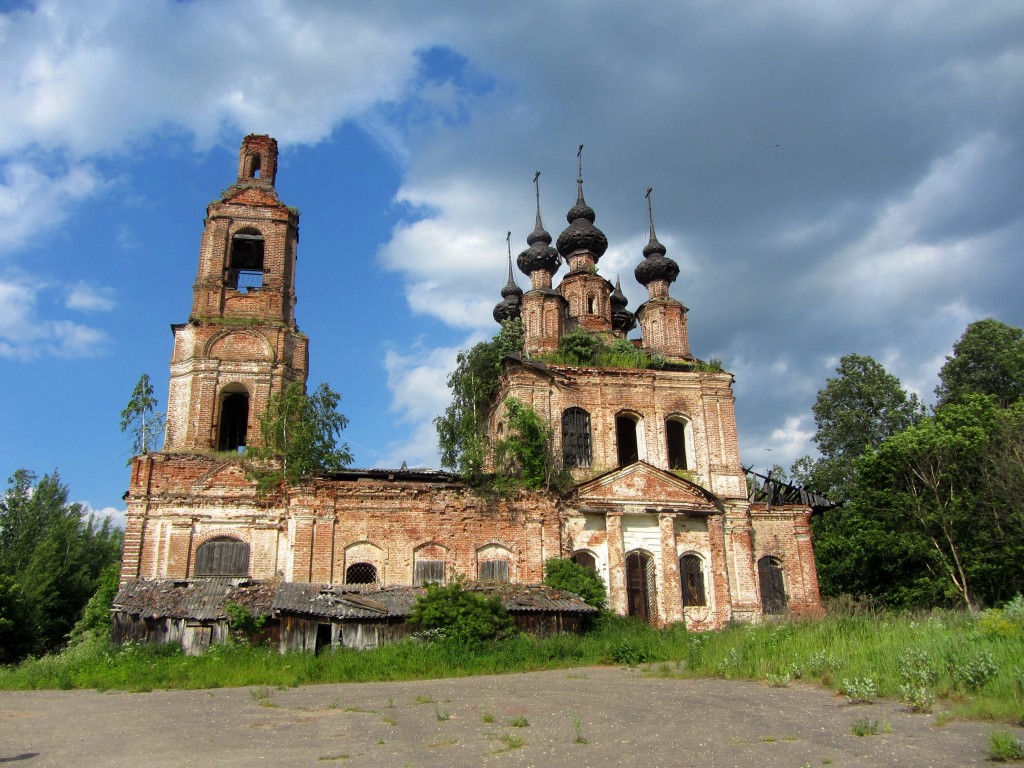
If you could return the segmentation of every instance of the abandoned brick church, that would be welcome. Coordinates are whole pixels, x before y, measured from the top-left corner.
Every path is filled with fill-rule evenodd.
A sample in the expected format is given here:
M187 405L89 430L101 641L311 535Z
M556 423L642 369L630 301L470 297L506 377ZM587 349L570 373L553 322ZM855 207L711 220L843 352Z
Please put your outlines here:
M521 626L549 632L576 627L590 608L572 596L539 587L546 559L567 557L596 570L607 584L609 608L661 625L681 621L694 630L717 628L732 620L756 621L768 613L820 611L809 518L818 499L808 494L759 495L740 462L731 376L691 355L685 307L668 293L680 270L652 231L634 272L650 297L632 314L621 291L596 272L607 243L578 181L577 199L555 244L542 225L538 195L536 225L516 263L531 283L525 292L516 285L511 268L494 319L521 318L526 332L523 354L507 358L489 423L492 437L502 435L505 399L514 396L548 420L555 450L577 484L566 494L525 491L506 501L481 497L444 471L349 469L311 480L272 497L259 498L243 467L244 449L259 440L258 418L272 394L307 378L309 341L297 328L294 315L299 213L281 202L275 190L278 144L268 136L248 135L242 144L236 181L207 210L189 321L175 325L164 450L135 458L132 464L120 592L114 606L114 639L171 640L197 651L227 636L226 598L269 618L270 636L283 649L313 650L328 643L368 647L399 636L418 585L460 576L500 595ZM536 361L576 327L611 341L639 326L644 351L665 360L661 368L576 367ZM569 270L556 287L552 280L564 260Z

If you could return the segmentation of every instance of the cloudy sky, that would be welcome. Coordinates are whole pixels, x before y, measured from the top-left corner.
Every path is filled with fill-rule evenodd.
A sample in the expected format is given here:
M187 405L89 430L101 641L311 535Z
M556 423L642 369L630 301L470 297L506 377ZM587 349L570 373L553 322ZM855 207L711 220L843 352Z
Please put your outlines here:
M445 378L457 351L495 333L490 313L505 279L505 231L518 253L533 225L533 173L540 169L544 224L556 237L575 198L576 147L583 142L586 196L611 244L599 267L612 280L619 274L634 310L645 294L631 275L645 240L645 192L652 185L657 232L682 270L671 294L688 306L693 351L701 358L719 357L734 374L743 461L760 469L811 452L813 397L845 352L871 354L931 403L938 368L968 322L990 316L1020 327L1024 212L1024 3L861 0L685 2L348 3L323 0L44 0L0 4L0 403L0 472L59 470L74 498L115 516L128 483L129 440L118 431L119 414L141 372L149 373L164 404L172 339L168 324L187 320L205 206L234 180L239 142L246 133L269 133L281 143L278 194L302 211L296 317L311 339L311 385L326 380L340 393L358 466L437 465L433 418L446 404Z

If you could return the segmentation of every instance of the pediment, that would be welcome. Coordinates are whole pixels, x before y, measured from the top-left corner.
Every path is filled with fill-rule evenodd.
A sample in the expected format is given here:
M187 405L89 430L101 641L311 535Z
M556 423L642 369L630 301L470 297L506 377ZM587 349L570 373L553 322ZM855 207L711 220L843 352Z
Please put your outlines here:
M245 472L241 464L236 461L226 461L217 465L200 476L192 484L192 490L205 490L213 488L238 488L251 486L252 482L246 477Z
M282 203L274 192L257 186L249 186L247 187L242 187L237 191L230 194L220 202L227 203L260 206L282 207Z
M625 467L615 469L577 486L573 497L576 504L581 507L611 508L624 506L640 507L648 511L659 510L700 511L711 513L724 511L724 505L714 494L693 482L643 462L636 462Z

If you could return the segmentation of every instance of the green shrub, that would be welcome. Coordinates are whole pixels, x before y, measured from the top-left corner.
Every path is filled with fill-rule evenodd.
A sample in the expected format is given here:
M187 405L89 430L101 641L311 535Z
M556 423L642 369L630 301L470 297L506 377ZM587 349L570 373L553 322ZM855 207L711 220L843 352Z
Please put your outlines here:
M842 688L853 704L871 704L877 695L877 687L873 678L862 678L844 679L842 682Z
M950 659L949 664L950 673L960 688L970 692L978 691L990 682L997 674L999 670L992 653L982 650L973 653L965 659Z
M989 742L988 759L995 762L1004 762L1024 760L1024 744L1010 733L1006 731L994 731L989 733Z
M931 713L935 702L936 696L933 690L925 686L906 683L900 686L898 694L900 701L906 705L911 712L925 714Z
M425 594L418 598L412 609L409 622L426 630L440 630L446 639L459 644L474 644L509 637L515 633L515 624L497 596L487 598L477 593L467 591L458 580L444 586L433 584L427 585Z
M604 582L600 575L595 571L568 559L553 558L545 562L543 583L554 588L575 593L589 605L601 609L605 608L606 590Z
M254 615L247 607L227 600L222 607L229 618L229 623L232 631L238 639L245 639L262 630L268 617Z

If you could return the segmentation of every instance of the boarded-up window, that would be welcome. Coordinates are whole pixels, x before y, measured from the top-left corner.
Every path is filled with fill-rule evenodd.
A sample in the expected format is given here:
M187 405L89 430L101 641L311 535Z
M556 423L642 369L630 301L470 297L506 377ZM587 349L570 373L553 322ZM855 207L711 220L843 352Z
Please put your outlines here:
M197 550L194 571L194 576L247 576L249 569L249 543L226 537L219 537L203 543Z
M787 602L784 586L783 572L781 562L773 556L764 556L758 562L758 572L763 612L767 614L776 614L784 612Z
M593 554L585 551L578 551L573 554L571 559L578 564L595 571L597 570L596 560Z
M426 583L445 584L445 561L441 560L423 560L417 559L415 563L414 572L414 584L419 585Z
M704 574L701 560L697 555L683 555L680 559L680 570L682 597L682 606L707 606L704 580Z
M346 568L345 579L345 583L350 585L367 584L375 584L377 581L377 569L372 563L358 562L350 565Z
M500 582L505 583L509 581L509 562L505 560L491 560L479 562L479 580L483 581Z
M592 458L590 416L588 412L580 408L575 407L566 410L562 417L562 432L563 466L568 467L590 467Z

